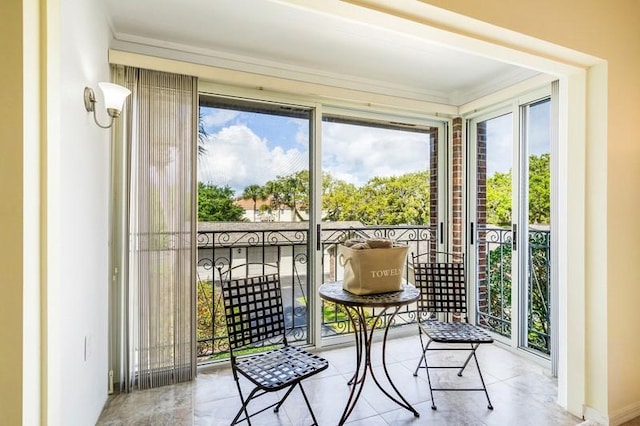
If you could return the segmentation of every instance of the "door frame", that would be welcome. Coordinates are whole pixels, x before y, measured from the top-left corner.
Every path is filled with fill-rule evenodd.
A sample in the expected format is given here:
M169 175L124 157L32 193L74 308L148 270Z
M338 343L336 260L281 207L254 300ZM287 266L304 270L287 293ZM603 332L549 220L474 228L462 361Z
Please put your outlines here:
M535 361L551 367L553 371L557 371L557 345L554 345L552 336L550 348L551 354L549 359L524 347L526 322L523 317L526 313L524 285L527 286L527 250L523 249L528 247L527 232L522 232L523 226L528 230L527 202L529 194L521 192L525 189L527 174L522 172L528 163L526 156L525 138L522 115L523 107L547 98L551 98L552 93L551 84L545 84L544 87L531 90L464 116L466 144L466 193L465 198L467 231L466 236L467 263L469 282L473 291L469 292L470 296L469 313L475 323L477 316L477 256L476 249L477 229L476 225L477 211L476 197L477 191L477 123L499 117L511 113L512 131L512 178L511 193L512 203L511 234L517 229L515 242L517 249L512 251L511 266L512 285L511 294L511 336L508 337L489 331L496 341L502 342L512 349L519 352ZM558 315L550 316L552 334L556 335L559 326ZM558 288L558 274L552 271L550 278L552 288ZM551 191L551 211L557 203L557 191ZM551 138L551 153L557 152L557 139ZM552 153L551 160L551 167L558 162ZM556 240L552 240L552 255L559 252L553 246ZM552 269L557 270L557 262L551 262ZM552 120L550 125L557 121Z

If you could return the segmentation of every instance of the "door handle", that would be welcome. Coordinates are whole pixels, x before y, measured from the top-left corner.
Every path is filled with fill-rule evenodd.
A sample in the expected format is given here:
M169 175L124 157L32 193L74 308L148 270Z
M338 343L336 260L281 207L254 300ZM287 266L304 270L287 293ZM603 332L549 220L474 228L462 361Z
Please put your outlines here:
M512 249L513 251L517 251L517 224L512 224Z

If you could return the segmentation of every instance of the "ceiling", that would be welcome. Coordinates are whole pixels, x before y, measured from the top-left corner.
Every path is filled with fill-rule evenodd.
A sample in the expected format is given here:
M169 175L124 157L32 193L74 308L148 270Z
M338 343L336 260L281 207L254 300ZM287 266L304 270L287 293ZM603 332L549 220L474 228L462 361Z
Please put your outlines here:
M538 72L448 47L434 41L353 18L358 12L358 6L334 0L307 1L289 0L104 0L114 35L113 48L143 53L151 51L172 57L188 57L195 61L226 68L284 77L407 98L458 106L535 76ZM351 17L331 12L331 8L351 11Z

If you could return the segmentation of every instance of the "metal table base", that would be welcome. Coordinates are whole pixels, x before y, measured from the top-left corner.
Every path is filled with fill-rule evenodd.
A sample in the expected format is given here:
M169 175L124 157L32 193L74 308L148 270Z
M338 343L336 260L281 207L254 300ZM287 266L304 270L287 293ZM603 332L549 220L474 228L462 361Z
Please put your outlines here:
M413 413L415 417L420 417L418 413L400 392L393 382L386 365L386 351L387 339L390 326L401 307L417 300L419 293L415 287L404 285L402 291L375 295L355 295L342 290L342 281L323 284L320 288L320 296L324 299L344 306L354 329L354 335L356 346L356 369L348 384L351 388L347 402L338 425L343 425L352 412L361 394L368 376L370 376L380 391L393 402ZM392 313L385 324L382 345L382 367L388 383L388 388L383 384L376 375L372 366L372 347L374 331L384 316L392 308ZM372 317L366 318L365 307L382 308Z

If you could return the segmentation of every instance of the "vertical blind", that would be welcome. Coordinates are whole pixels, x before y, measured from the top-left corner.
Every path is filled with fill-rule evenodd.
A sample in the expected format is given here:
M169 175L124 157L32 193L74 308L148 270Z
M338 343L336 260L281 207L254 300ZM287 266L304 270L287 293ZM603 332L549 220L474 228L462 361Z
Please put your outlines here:
M193 284L195 219L195 163L197 144L197 80L193 77L114 65L114 81L132 90L120 128L114 141L114 173L120 177L113 184L116 195L112 232L114 236L113 263L116 290L111 292L113 329L117 331L112 334L112 368L117 369L121 390L144 389L190 380L195 374L194 318L195 288Z

